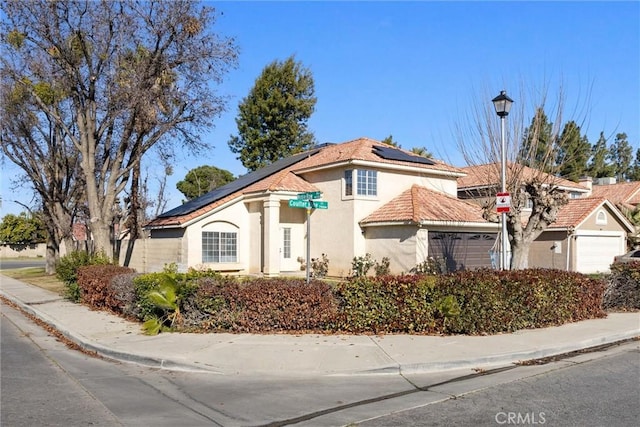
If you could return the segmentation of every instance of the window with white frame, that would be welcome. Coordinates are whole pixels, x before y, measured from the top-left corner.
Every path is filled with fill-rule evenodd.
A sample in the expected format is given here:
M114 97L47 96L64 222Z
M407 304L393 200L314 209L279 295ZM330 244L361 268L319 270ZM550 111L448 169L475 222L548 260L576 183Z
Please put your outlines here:
M202 263L224 263L237 262L237 232L202 231Z
M355 195L358 196L373 197L377 196L377 171L364 169L344 170L344 179L343 196L350 198L354 196L354 187L355 189Z
M344 175L344 192L345 196L352 196L353 194L353 170L345 170Z
M357 195L366 196L377 196L377 171L373 170L368 170L358 169L357 172Z
M607 216L605 211L603 210L599 210L596 217L596 224L599 225L606 225L607 223Z

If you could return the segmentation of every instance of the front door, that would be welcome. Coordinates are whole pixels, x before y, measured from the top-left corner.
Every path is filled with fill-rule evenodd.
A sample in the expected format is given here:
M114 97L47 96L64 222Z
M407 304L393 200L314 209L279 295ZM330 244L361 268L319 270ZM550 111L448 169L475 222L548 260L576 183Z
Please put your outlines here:
M293 254L296 246L293 241L294 235L293 227L289 226L283 226L281 229L280 255L281 261L281 271L295 271L300 270L300 264L297 260L298 255Z

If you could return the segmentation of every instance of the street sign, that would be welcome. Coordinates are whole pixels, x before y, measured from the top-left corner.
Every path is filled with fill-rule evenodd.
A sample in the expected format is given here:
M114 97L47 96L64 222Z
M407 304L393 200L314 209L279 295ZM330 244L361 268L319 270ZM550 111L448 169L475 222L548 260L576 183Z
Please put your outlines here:
M312 200L311 203L312 208L319 209L328 209L328 203L329 202L325 201Z
M298 200L310 200L317 199L321 198L321 194L320 190L315 192L307 192L298 194L297 197Z
M510 211L511 203L511 198L510 193L506 192L501 192L496 194L496 204L497 212L500 213L506 213Z
M311 202L308 200L289 199L289 207L298 208L305 208L310 209L311 207Z

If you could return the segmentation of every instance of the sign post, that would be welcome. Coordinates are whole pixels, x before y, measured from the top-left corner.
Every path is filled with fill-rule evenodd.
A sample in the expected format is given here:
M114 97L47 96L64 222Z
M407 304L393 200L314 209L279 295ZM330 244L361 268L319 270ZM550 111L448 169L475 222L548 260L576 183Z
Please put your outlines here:
M311 246L311 240L310 236L311 232L310 221L311 209L328 209L328 201L315 200L321 198L321 192L317 191L315 192L307 192L298 194L296 199L289 199L288 203L289 207L306 209L307 235L306 260L306 283L310 284L310 276L311 262L310 258Z

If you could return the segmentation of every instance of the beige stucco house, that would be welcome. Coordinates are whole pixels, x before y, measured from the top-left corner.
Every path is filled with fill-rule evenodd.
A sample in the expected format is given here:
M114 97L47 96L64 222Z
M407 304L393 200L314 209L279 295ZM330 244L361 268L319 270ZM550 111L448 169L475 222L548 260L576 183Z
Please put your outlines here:
M277 162L160 215L145 227L150 230L149 246L162 247L168 262L177 262L182 268L204 266L218 270L246 274L276 275L288 272L301 272L299 258L306 259L307 240L310 236L311 259L326 254L329 260L329 275L344 276L350 274L353 258L370 253L377 261L389 256L391 271L397 273L409 271L430 256L446 256L449 264L455 268L490 265L489 252L494 243L498 225L483 220L479 206L457 199L457 180L465 174L462 170L442 162L422 157L368 138L360 138L340 144L326 144ZM307 209L290 206L289 201L306 192L320 192L322 201L327 202L328 209L311 209L307 225ZM162 269L162 256L146 262L145 271Z

